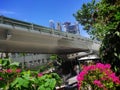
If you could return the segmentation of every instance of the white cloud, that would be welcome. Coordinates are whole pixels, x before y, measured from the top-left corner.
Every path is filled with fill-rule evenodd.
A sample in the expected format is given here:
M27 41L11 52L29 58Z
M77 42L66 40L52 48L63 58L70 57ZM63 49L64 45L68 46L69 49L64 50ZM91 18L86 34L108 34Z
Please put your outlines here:
M15 14L15 12L7 10L0 9L0 14Z

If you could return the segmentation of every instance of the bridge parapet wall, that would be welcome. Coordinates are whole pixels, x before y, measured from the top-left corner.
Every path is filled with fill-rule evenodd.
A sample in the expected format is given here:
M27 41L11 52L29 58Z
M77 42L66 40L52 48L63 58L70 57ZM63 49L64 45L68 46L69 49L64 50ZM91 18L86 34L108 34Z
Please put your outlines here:
M100 42L91 40L91 39L78 35L73 34L65 32L60 31L58 30L54 30L50 28L45 27L35 24L22 21L14 19L8 18L9 17L0 16L0 28L5 29L3 30L4 32L8 31L12 33L14 31L12 30L26 31L26 32L35 34L35 33L37 34L49 36L51 37L51 36L55 38L58 37L56 38L61 39L61 42L65 41L65 40L69 42L64 44L69 45L70 45L78 48L80 44L83 48L86 48L87 46L87 49L94 50L98 51L98 50L100 46ZM3 40L7 37L6 36L0 32L0 39ZM56 45L58 43L57 41Z
M79 41L79 39L87 41L94 42L94 41L88 38L82 36L69 33L56 30L46 27L31 23L18 20L6 17L2 16L0 16L0 23L4 28L4 26L9 29L10 27L14 29L15 28L26 31L30 32L39 33L44 33L53 34L53 35L65 37L69 39L78 39Z

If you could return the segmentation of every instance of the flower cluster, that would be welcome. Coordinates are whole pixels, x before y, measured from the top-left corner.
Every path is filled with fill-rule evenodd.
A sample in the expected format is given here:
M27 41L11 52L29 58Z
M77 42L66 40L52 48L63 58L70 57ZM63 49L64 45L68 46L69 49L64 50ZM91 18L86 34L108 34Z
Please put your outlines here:
M8 79L11 79L12 77L12 79L19 74L20 74L21 70L22 69L9 69L11 68L7 69L0 70L0 81L4 80L8 81Z
M111 89L115 87L116 85L120 85L120 81L119 77L116 76L114 72L110 69L111 65L109 64L96 63L98 64L94 65L84 66L84 67L83 69L77 77L79 89L82 87L83 87L87 84L92 86L90 87L97 88L97 90L100 88L104 90Z
M15 62L12 63L8 60L10 59L2 60L4 59L0 59L0 63L2 66L2 68L0 70L0 90L54 90L55 86L61 84L62 82L62 81L58 74L56 73L54 73L44 74L40 72L39 74L38 71L34 71L21 69L19 67L19 63Z
M42 73L38 73L38 77L40 77L44 75Z
M9 74L14 73L20 73L21 71L21 69L4 69L0 71L0 73L5 73Z

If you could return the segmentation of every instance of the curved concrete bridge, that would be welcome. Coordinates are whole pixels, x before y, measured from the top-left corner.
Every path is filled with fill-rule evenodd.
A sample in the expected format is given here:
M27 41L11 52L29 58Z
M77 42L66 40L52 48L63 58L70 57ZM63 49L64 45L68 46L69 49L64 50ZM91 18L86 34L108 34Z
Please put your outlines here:
M34 24L18 20L9 18L8 17L0 16L0 52L22 52L35 53L52 54L50 53L63 54L67 54L79 52L87 51L91 50L97 52L98 52L100 46L100 42L94 41L90 39L77 35L71 34L66 32L62 32L57 30L53 30L49 28Z

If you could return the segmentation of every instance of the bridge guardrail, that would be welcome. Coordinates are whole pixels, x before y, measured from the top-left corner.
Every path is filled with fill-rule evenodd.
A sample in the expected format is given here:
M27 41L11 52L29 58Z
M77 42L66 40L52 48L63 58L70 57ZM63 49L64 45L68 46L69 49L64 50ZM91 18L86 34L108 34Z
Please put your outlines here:
M69 38L72 39L82 40L88 42L93 42L97 44L98 44L102 43L98 41L93 41L93 40L82 36L73 34L67 32L57 31L59 30L54 30L50 28L46 27L31 23L18 20L10 18L4 16L0 16L0 24L11 25L13 27L18 27L26 29L29 31L33 31L31 30L36 31L41 33L42 32L56 35L68 38L69 40Z

